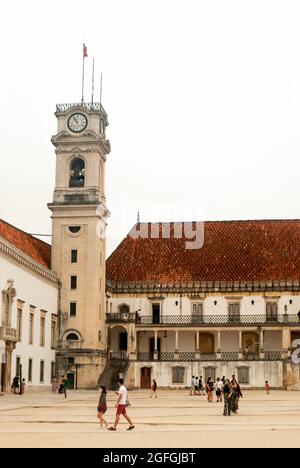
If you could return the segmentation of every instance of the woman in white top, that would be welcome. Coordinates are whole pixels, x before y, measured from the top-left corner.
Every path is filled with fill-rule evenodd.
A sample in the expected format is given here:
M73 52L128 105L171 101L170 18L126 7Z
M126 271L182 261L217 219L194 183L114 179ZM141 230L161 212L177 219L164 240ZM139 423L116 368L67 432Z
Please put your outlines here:
M218 376L216 383L215 381L216 394L217 398L217 402L222 402L222 394L223 384L220 378Z

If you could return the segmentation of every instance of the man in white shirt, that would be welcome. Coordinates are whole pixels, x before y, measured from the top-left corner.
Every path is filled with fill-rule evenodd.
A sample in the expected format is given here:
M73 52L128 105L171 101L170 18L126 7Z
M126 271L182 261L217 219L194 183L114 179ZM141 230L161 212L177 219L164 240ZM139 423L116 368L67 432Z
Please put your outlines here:
M122 414L129 423L129 428L126 430L131 430L135 427L132 422L129 416L127 415L126 408L128 397L128 392L125 386L124 385L124 381L121 377L118 382L119 389L118 394L118 398L117 402L115 406L117 409L117 411L114 425L109 427L108 430L115 431L119 422L121 414Z

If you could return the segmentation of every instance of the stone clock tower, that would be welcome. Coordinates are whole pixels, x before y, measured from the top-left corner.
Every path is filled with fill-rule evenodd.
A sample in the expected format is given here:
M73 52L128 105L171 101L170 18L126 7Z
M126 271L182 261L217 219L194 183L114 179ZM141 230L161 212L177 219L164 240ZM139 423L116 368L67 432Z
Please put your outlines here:
M52 213L52 269L61 281L59 336L57 355L57 370L59 379L66 372L73 388L91 388L95 387L105 365L106 338L105 333L105 237L106 219L109 214L105 204L105 168L106 156L110 151L110 145L105 136L105 129L108 124L106 114L102 106L96 103L57 105L56 111L57 123L57 134L51 138L56 154L56 179L53 202L47 205Z

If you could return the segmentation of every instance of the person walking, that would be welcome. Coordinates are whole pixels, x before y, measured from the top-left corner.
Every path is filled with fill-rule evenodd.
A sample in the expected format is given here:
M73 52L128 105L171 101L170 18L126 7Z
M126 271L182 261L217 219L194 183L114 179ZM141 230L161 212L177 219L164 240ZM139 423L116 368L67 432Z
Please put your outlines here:
M20 393L18 392L19 388L19 377L17 374L13 379L13 388L14 394Z
M231 400L232 410L233 414L237 414L239 409L239 399L243 396L241 390L241 389L236 379L235 380L235 376L233 376L233 378L231 382L232 394Z
M134 426L132 421L128 415L127 416L126 408L128 397L128 392L125 386L124 385L124 381L121 377L118 382L119 389L118 394L118 398L117 402L115 406L117 409L115 421L113 426L108 427L108 430L115 431L116 431L120 418L121 414L122 414L129 424L129 426L126 430L132 430L136 426Z
M267 394L270 394L270 386L268 382L269 381L265 381L265 389Z
M199 380L197 375L195 378L195 388L194 395L199 395Z
M222 394L223 384L220 378L218 377L216 382L215 384L216 392L217 402L222 402Z
M63 391L65 398L67 398L67 394L68 382L67 376L64 376L63 383Z
M231 385L229 379L226 379L222 389L224 401L224 406L223 415L226 416L230 416L231 414Z
M58 390L59 395L61 393L63 393L64 383L65 376L63 375L61 378L60 384Z
M108 424L104 418L103 417L103 416L107 410L107 403L106 398L107 400L107 394L106 387L104 386L100 386L101 392L101 394L98 402L97 411L97 416L99 419L101 429L102 428L104 423L105 428L107 428Z
M21 384L21 394L24 394L25 392L26 383L25 378L23 378Z
M192 375L191 381L190 396L194 395L195 391L195 377L196 376Z
M58 383L56 377L53 377L51 381L52 387L52 393L55 394L57 393L58 389Z
M156 399L157 397L157 392L156 394L157 388L157 383L155 379L153 379L151 387L151 396L150 396L152 399L153 395Z
M208 402L213 402L213 397L214 383L211 377L210 376L207 380L206 384L207 398Z
M203 380L202 376L200 376L199 381L199 395L203 395L202 396L205 394L204 389Z

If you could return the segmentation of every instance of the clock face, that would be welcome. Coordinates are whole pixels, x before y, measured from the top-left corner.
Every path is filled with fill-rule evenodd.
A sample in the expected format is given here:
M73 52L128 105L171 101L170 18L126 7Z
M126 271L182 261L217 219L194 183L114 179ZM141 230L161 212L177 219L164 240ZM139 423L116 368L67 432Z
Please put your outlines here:
M87 126L87 119L85 115L80 113L75 113L71 115L68 120L68 126L71 131L78 133L84 131Z

